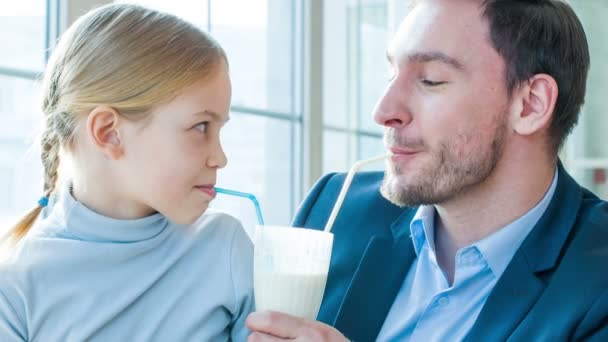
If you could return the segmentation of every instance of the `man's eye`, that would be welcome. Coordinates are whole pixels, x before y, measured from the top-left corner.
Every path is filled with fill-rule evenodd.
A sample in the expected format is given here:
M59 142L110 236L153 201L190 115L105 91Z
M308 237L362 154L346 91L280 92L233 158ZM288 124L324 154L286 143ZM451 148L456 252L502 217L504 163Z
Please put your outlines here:
M434 81L426 79L421 80L421 81L424 86L432 87L442 85L446 83L447 82L441 81Z
M208 128L209 122L202 122L195 125L194 128L204 133L206 133Z

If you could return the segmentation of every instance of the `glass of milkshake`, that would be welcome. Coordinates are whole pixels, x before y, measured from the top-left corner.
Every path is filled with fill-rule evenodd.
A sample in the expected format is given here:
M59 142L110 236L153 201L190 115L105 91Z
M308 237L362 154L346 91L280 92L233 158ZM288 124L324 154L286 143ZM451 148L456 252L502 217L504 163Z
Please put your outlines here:
M319 310L326 283L333 242L333 233L310 229L281 226L257 226L254 238L255 249L254 260L254 292L257 311L278 311L306 319L315 320Z

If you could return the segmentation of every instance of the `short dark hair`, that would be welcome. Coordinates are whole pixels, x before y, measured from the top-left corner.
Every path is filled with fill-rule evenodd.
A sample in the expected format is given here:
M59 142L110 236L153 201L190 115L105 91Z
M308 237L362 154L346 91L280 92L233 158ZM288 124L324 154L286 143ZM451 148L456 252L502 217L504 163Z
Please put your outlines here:
M572 8L564 0L482 0L482 12L489 22L490 38L495 49L505 59L507 88L510 94L520 84L536 74L543 73L553 76L558 86L559 92L549 132L550 146L556 154L577 122L580 110L585 98L587 76L590 65L590 58L586 36L582 25Z

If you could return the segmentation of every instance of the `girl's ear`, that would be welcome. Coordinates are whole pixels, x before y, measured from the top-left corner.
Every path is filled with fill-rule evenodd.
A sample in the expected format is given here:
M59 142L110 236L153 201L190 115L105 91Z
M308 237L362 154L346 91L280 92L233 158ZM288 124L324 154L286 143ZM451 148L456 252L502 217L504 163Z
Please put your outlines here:
M86 124L86 131L94 146L95 146L107 157L114 160L120 159L124 154L124 148L118 128L118 125L121 119L119 113L113 108L106 106L97 106L89 113Z

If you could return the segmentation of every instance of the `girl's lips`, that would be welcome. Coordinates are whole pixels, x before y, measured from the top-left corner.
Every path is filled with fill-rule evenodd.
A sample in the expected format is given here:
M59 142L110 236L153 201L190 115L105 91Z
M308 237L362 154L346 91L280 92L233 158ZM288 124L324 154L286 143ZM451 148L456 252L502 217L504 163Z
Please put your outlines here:
M213 186L209 186L205 185L206 186L196 186L196 188L205 193L212 198L215 198L216 196L216 192Z

